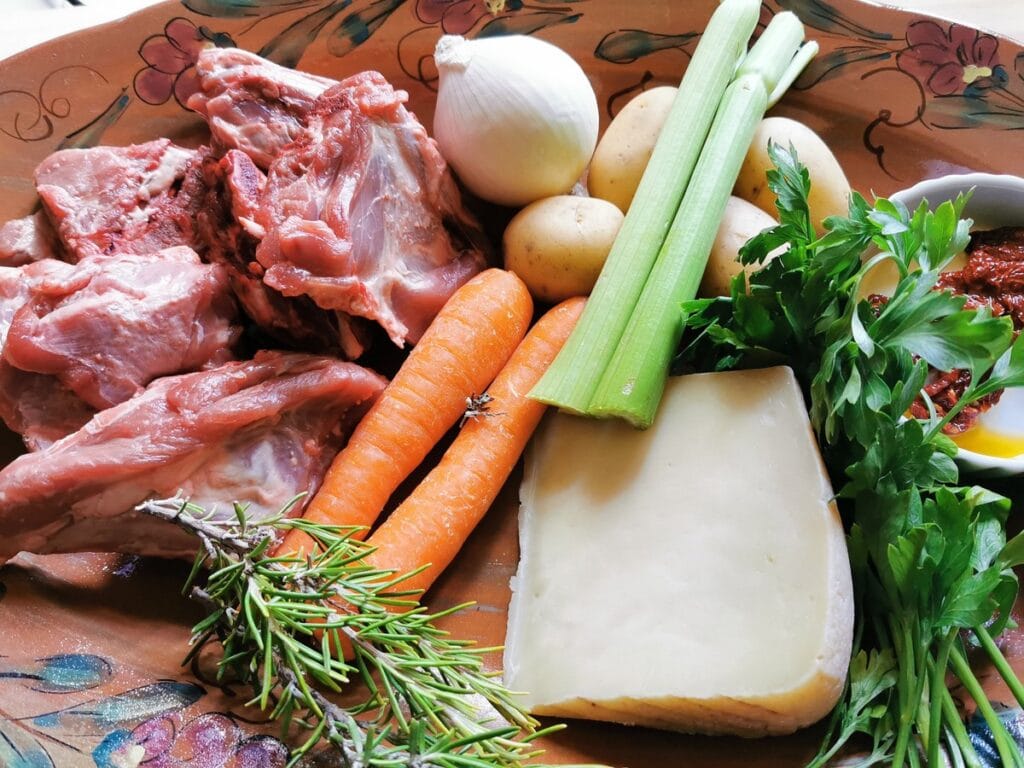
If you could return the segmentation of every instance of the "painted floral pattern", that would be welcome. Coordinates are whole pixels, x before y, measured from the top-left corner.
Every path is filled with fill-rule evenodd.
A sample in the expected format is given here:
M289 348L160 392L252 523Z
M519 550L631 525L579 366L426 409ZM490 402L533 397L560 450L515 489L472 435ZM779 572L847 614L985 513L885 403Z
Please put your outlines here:
M199 87L195 66L199 53L205 48L212 45L222 47L235 45L230 36L223 33L212 33L204 27L198 27L186 18L179 17L169 20L162 33L146 38L139 49L139 55L147 65L138 71L133 82L135 92L144 102L154 105L165 104L172 96L184 108L188 99Z
M355 66L376 66L402 83L422 104L437 81L431 55L439 33L476 36L537 33L575 49L606 101L609 115L637 90L676 80L700 37L694 16L660 0L631 5L629 14L608 11L615 0L195 0L179 0L170 12L152 10L146 28L127 40L118 56L66 66L11 67L0 87L0 141L34 162L57 147L89 146L106 141L144 140L132 127L156 117L171 125L196 87L195 60L204 46L239 44L289 67L312 61L338 78ZM876 159L881 170L905 184L896 161L941 131L958 142L954 150L944 145L929 173L983 156L980 144L1016 138L1024 127L1024 52L1015 44L963 26L891 12L868 11L848 0L772 0L764 2L761 27L779 10L796 11L822 43L822 51L799 82L792 102L803 108L825 106L848 123L844 159ZM286 764L286 746L246 721L241 698L218 699L171 662L163 668L178 680L139 679L114 660L82 652L14 660L0 656L0 767L24 768L149 766L155 768L275 768ZM983 750L992 741L982 720L968 723L972 740ZM1015 733L1024 741L1024 719L1014 710ZM908 159L903 167L920 175L923 166ZM989 747L985 758L997 766L997 752ZM873 88L871 102L854 90ZM203 711L211 708L232 709L233 713ZM103 99L83 98L98 91ZM387 57L378 55L387 40Z
M935 96L947 96L966 93L977 93L998 83L1006 83L1006 74L998 59L998 41L995 37L958 24L944 26L929 19L909 24L906 34L907 47L897 55L897 65L904 71L913 76Z
M71 653L12 663L0 656L0 703L29 698L37 707L34 712L13 715L0 704L0 766L7 768L54 768L68 763L69 751L76 766L88 761L97 768L125 768L144 765L148 768L285 768L290 752L282 742L272 737L243 730L234 716L226 713L198 711L206 690L189 681L160 680L127 688L117 680L125 673L110 660L93 654Z
M522 0L429 0L416 0L416 16L422 23L430 25L438 25L445 34L465 35L482 20L489 16L496 16L505 11L514 12L522 8Z
M999 38L959 24L926 19L913 19L899 32L868 27L841 7L814 0L775 0L780 10L795 11L822 44L822 52L812 60L795 84L795 90L808 91L840 76L877 84L877 115L864 124L862 143L887 175L900 178L891 166L896 154L888 150L895 132L918 124L932 130L983 128L1002 130L1024 130L1024 51L1013 56L1012 73L1004 60ZM632 65L673 47L686 52L700 35L689 35L682 30L628 28L610 31L601 40L594 55L613 64ZM634 87L616 96L619 100L654 81L646 74ZM777 10L765 3L759 27L763 27Z
M271 737L260 735L246 735L233 718L224 713L203 713L189 719L178 713L152 718L129 730L120 729L110 732L91 754L97 768L119 768L132 765L144 765L148 768L284 768L290 755L283 743Z

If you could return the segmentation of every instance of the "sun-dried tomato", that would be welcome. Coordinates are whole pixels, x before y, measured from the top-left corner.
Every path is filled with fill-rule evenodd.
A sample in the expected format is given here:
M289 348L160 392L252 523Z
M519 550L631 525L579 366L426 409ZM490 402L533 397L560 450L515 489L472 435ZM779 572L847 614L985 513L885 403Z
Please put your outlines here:
M966 297L966 308L975 309L988 306L994 316L1009 316L1018 334L1024 327L1024 227L1005 227L993 230L974 232L966 250L967 262L963 269L942 273L935 289L948 289ZM940 418L958 403L971 381L970 372L963 370L940 372L933 369L924 390ZM959 434L973 426L981 414L996 404L1002 394L1001 390L966 407L956 415L944 429L946 434ZM915 418L929 418L929 411L923 397L918 397L909 410ZM889 299L880 295L872 295L867 299L877 311Z
M973 233L971 241L967 248L968 260L964 268L958 271L948 272L940 276L937 288L946 288L966 296L969 309L988 305L995 316L1010 316L1018 333L1024 326L1024 227L1005 227L997 229Z
M937 415L941 418L953 407L957 404L971 382L971 374L965 370L955 370L948 372L933 372L934 378L924 387L924 391L931 401ZM945 434L959 434L973 426L980 415L993 406L1000 400L1002 389L967 406L956 415L944 429ZM930 418L928 408L922 397L918 397L912 405L910 411L915 418L924 419Z

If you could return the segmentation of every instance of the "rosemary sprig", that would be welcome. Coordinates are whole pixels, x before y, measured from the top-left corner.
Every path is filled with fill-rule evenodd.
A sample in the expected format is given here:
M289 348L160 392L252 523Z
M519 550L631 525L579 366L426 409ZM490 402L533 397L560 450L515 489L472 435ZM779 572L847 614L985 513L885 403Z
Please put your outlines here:
M233 675L252 686L255 694L251 702L281 721L283 735L303 729L306 737L293 752L291 766L323 741L334 746L345 768L387 768L394 766L453 768L515 767L541 753L531 742L555 728L544 729L518 705L494 674L484 670L482 656L491 650L451 638L434 622L464 606L432 614L416 604L415 593L401 590L402 576L371 568L363 559L373 548L352 537L354 529L320 524L281 515L256 525L247 524L244 507L235 504L235 519L214 516L184 498L144 501L139 511L174 523L197 536L201 545L184 590L207 607L210 613L194 627L188 661L215 640L223 647L217 677ZM315 553L304 557L271 555L272 544L288 529L301 529L318 544ZM330 694L344 694L342 704L328 698Z

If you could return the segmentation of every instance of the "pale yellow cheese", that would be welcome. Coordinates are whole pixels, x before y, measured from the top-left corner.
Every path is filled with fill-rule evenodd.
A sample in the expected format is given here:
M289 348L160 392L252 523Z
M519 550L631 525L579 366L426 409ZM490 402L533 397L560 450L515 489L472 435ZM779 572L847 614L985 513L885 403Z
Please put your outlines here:
M788 367L672 378L653 428L640 432L622 423L549 413L528 453L521 495L520 530L521 560L514 582L505 655L505 681L534 713L605 720L686 731L758 735L790 732L826 716L842 691L852 642L853 598L845 539L796 380Z

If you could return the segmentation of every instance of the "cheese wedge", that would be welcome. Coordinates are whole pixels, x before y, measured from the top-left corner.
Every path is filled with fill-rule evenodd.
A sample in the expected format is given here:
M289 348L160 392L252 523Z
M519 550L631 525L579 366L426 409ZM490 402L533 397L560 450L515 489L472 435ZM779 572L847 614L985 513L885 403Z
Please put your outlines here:
M845 538L797 382L788 367L697 375L671 379L654 426L642 432L620 423L550 413L530 448L521 492L520 531L521 561L513 584L505 656L505 682L533 713L611 721L684 731L754 736L792 732L827 715L842 692L852 643L853 597Z

